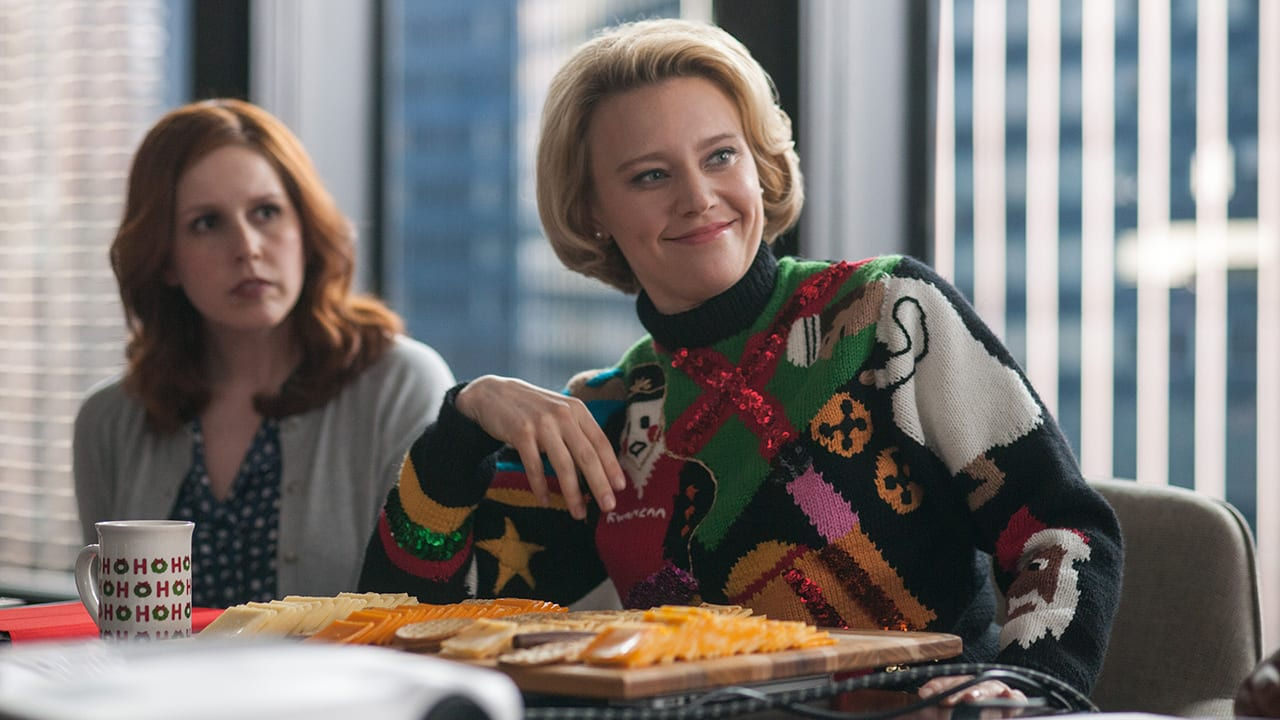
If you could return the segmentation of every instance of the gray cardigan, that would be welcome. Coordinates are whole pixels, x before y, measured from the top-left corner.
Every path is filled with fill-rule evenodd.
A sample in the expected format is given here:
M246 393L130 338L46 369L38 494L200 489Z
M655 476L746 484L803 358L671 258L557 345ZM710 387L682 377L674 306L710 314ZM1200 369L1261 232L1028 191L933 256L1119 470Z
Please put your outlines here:
M277 572L277 594L331 595L356 589L365 549L389 488L395 483L406 450L438 413L445 392L455 383L451 371L436 351L421 343L399 336L390 350L322 407L282 419L279 425L282 465ZM181 484L193 461L193 443L189 426L164 436L147 430L143 408L124 392L118 376L91 389L74 422L73 467L79 515L86 543L98 542L94 522L109 519L168 519Z

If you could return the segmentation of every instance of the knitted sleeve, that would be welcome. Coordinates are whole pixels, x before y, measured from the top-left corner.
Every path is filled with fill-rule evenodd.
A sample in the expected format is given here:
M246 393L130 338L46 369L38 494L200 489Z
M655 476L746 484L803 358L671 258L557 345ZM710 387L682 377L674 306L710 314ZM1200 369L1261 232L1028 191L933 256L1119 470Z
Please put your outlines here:
M887 363L876 373L875 384L890 393L894 419L898 429L940 458L963 497L979 548L993 555L997 585L1006 598L1007 614L996 660L1046 671L1089 693L1100 669L1119 595L1123 552L1117 519L1107 502L1084 481L1069 444L1011 356L957 290L919 261L905 257L888 277L876 339L888 349Z
M502 445L456 409L455 400L461 384L447 393L438 419L415 441L404 461L398 482L389 494L368 548L360 583L361 591L408 592L424 602L447 603L470 597L532 597L567 604L587 593L604 579L604 569L594 551L591 532L599 510L589 503L586 522L572 519L549 466L545 466L552 501L545 508L535 499L514 449ZM474 588L467 587L474 567Z

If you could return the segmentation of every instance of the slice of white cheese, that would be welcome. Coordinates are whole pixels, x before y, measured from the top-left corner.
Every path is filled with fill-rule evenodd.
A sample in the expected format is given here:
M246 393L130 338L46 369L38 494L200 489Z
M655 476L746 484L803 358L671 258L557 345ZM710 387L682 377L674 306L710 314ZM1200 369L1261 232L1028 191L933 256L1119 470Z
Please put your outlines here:
M367 601L362 597L316 597L288 596L283 601L288 602L312 601L317 604L302 618L294 629L293 634L307 636L313 634L335 620L344 619L353 612L367 606Z
M417 599L405 592L397 593L387 593L367 592L363 593L347 592L340 592L337 598L356 598L365 600L368 607L394 608L403 605L414 605L419 604Z
M262 626L268 622L276 615L277 611L273 608L253 607L246 605L238 605L227 608L198 634L202 636L231 636L256 634Z
M288 628L284 631L286 635L295 636L304 635L306 627L313 625L316 621L312 619L315 614L326 612L326 602L318 600L272 600L268 605L282 609L289 614Z
M274 616L256 628L256 633L264 635L288 636L295 633L295 628L304 615L310 608L310 604L292 603L275 600L268 603L254 602L245 603L250 607L272 610L275 612Z

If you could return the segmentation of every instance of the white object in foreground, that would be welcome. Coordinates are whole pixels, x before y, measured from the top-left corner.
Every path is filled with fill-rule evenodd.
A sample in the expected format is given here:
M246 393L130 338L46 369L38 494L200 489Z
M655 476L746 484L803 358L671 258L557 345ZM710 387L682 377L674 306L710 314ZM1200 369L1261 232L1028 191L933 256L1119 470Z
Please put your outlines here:
M188 639L141 644L78 643L18 646L0 651L0 715L33 720L77 720L91 716L98 720L171 720L176 717L198 720L234 718L246 720L317 720L374 717L384 720L521 720L523 699L510 679L498 672L434 658L377 648L291 642L200 642Z

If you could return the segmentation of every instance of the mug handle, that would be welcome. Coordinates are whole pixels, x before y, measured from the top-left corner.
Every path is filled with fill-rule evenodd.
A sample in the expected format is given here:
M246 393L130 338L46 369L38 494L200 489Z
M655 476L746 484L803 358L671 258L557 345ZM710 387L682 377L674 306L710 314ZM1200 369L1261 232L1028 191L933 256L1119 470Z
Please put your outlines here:
M76 559L74 574L75 583L81 600L96 625L100 625L99 616L100 599L98 587L99 583L99 573L98 560L100 547L97 543L83 546Z

